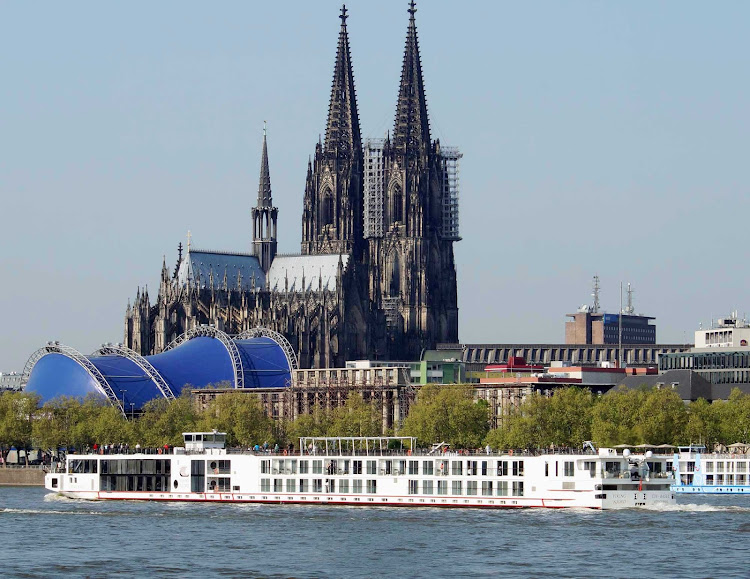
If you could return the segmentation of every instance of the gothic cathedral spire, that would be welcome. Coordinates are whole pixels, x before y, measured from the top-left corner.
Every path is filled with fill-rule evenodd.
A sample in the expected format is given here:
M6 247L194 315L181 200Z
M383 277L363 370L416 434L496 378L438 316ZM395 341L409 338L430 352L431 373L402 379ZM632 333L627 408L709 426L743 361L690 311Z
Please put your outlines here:
M346 25L347 12L345 4L341 10L340 18L341 22L331 93L324 146L326 153L355 154L361 149L361 140L354 81L348 36Z
M271 191L267 147L266 125L264 121L262 154L259 183L257 205L251 211L253 224L252 233L252 240L253 252L257 257L263 270L267 272L277 252L277 223L278 209L273 206Z
M407 33L396 114L392 144L394 148L402 152L407 150L411 153L424 152L429 150L431 143L427 107L415 19L416 8L414 0L411 0L408 11L410 15Z
M362 178L363 156L354 80L346 21L348 16L345 4L340 15L341 20L324 143L316 145L314 160L306 182L303 216L302 254L329 254L333 253L360 254L363 250L363 201Z

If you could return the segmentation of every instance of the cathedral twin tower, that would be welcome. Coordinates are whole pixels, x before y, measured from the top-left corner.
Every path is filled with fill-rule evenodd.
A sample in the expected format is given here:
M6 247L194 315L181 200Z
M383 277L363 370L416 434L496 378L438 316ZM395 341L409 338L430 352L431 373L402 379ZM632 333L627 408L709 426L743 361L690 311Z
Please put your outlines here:
M457 287L453 243L458 240L458 151L431 140L415 20L416 8L412 0L393 132L387 138L362 142L346 21L346 7L341 8L341 23L324 141L316 144L314 157L308 164L303 205L301 255L277 255L277 211L272 202L265 129L257 204L252 210L253 253L215 252L188 247L184 256L180 249L177 266L171 276L164 263L157 303L151 306L147 291L140 292L126 313L125 344L142 354L157 353L181 334L206 323L233 335L260 325L281 333L290 341L303 367L343 366L345 360L360 359L417 360L424 348L434 348L437 343L458 341Z

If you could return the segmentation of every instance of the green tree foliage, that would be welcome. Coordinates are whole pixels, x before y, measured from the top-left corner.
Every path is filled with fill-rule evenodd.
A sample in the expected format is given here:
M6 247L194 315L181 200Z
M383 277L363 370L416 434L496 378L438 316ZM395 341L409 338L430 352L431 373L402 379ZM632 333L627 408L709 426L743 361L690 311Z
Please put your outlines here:
M704 399L699 399L688 406L687 411L688 417L683 435L679 441L680 444L694 444L692 443L704 444L707 448L711 448L722 439L721 428L721 420L720 413L722 402L710 403Z
M17 392L5 392L0 395L0 447L8 448L14 446L21 448L27 448L31 446L32 438L32 427L36 410L39 403L39 395Z
M195 431L198 419L193 399L189 392L184 391L183 395L172 401L163 398L150 401L144 406L142 414L134 425L134 439L143 446L154 447L160 447L166 444L178 446L183 444L182 436L183 432Z
M239 392L233 392L221 395L212 400L199 421L199 430L207 431L216 430L227 433L228 444L249 447L255 444L271 443L275 441L274 426L273 420L267 416L257 395Z
M294 444L295 448L298 447L300 438L310 436L327 436L331 429L332 417L330 412L316 407L312 413L298 416L295 420L288 422L284 425L285 437L285 442Z
M592 438L599 446L613 446L619 444L639 444L635 429L636 417L646 395L646 390L629 390L622 387L608 393L594 406L592 414Z
M445 441L458 448L473 448L480 447L488 430L488 405L483 401L475 401L473 397L473 387L469 385L441 385L427 384L421 388L401 430L401 434L416 437L420 445L427 445L437 442Z
M646 392L636 412L634 428L636 442L640 444L679 444L684 436L685 427L688 421L688 414L684 403L675 390L654 388Z
M553 396L548 397L535 393L528 397L517 411L505 420L504 427L492 431L485 442L494 448L543 448L552 445L577 447L582 445L583 441L591 439L592 410L595 403L591 393L587 390L572 387L558 390Z
M717 403L717 409L721 426L721 441L726 445L734 443L748 443L750 440L750 394L746 394L735 387L730 394L728 400Z
M381 434L382 424L382 416L375 406L364 401L360 393L354 393L349 397L344 405L335 409L331 414L330 424L327 429L328 436L377 436Z

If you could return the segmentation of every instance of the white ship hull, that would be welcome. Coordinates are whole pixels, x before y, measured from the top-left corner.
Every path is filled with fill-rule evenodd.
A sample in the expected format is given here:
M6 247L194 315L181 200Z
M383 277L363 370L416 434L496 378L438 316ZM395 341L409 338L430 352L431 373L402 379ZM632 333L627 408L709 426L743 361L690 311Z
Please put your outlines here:
M244 452L240 453L214 448L195 450L179 448L172 454L142 454L69 455L62 471L47 474L45 488L68 497L92 500L130 500L368 506L460 508L582 508L605 509L650 507L675 503L675 494L669 489L675 480L667 468L667 457L638 457L619 454L613 449L602 449L597 453L523 455L446 453L412 455L408 452L380 451L292 455Z

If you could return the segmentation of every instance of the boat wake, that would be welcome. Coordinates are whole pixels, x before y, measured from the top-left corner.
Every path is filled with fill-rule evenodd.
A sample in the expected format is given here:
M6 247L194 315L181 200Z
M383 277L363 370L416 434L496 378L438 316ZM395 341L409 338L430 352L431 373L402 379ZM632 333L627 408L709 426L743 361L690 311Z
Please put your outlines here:
M716 505L696 504L692 503L690 504L658 504L641 508L646 510L662 512L711 512L734 513L750 513L750 507L746 507L730 505Z
M88 516L92 515L94 516L107 514L107 513L96 511L67 511L57 510L35 509L2 508L4 509L0 509L0 515L5 514L19 514L42 515L83 515Z

